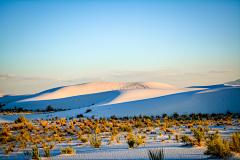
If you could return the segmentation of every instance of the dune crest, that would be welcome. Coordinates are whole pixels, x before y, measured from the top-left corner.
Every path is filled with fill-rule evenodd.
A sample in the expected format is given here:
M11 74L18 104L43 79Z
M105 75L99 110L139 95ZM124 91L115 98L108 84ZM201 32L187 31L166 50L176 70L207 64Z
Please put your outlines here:
M58 99L63 98L76 96L90 94L103 92L117 90L136 89L179 89L176 87L174 87L166 84L154 82L136 82L126 83L108 82L92 82L88 83L85 83L77 85L62 87L52 92L48 92L32 98L21 100L24 101L30 101L43 100Z

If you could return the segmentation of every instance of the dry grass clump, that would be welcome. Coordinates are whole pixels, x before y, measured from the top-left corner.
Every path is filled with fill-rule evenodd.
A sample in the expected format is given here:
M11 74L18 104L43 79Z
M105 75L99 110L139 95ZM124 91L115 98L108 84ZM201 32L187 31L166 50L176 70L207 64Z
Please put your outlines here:
M76 152L72 147L68 146L68 147L63 149L61 146L61 154L75 154Z

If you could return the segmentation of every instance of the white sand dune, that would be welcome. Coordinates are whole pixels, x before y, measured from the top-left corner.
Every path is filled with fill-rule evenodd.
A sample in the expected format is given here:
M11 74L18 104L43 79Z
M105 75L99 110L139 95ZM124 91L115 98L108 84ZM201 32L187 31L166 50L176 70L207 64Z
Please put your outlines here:
M234 113L240 113L240 86L221 85L205 86L198 86L186 88L179 88L160 83L152 82L121 83L107 82L93 82L91 83L86 83L78 85L55 88L40 93L36 95L31 95L25 96L21 99L18 99L14 96L7 96L9 101L4 108L14 108L15 106L33 110L40 109L45 109L50 104L53 108L72 109L67 111L46 114L28 115L25 116L31 119L53 117L57 115L58 117L75 116L78 114L83 114L86 116L94 115L100 117L108 117L112 115L120 116L149 115L160 115L164 113L170 115L176 112L180 114L200 113L226 113L228 110ZM0 115L0 121L11 121L20 116L12 115ZM1 97L0 101L3 104L2 100L6 102L6 97ZM86 109L91 109L93 111L86 114L85 113Z

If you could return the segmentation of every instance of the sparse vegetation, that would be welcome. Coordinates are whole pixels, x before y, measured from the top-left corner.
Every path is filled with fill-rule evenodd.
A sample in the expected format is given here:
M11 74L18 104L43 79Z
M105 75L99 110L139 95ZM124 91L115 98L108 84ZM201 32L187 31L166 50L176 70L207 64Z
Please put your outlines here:
M64 149L61 147L61 154L74 154L77 152L71 147L69 146Z
M164 158L164 154L163 149L159 148L157 149L148 149L148 154L149 160L163 160Z
M130 148L133 148L150 143L160 143L164 142L171 143L166 137L167 135L170 140L172 136L178 143L180 139L186 145L190 145L207 146L207 150L205 154L213 155L217 157L227 158L232 152L239 152L239 131L230 136L230 140L221 139L220 134L221 125L229 130L232 128L239 128L240 123L239 119L232 119L233 116L238 117L238 114L229 116L230 115L225 116L220 114L213 115L215 116L200 114L189 114L192 116L174 114L175 116L156 117L152 116L117 117L113 115L109 118L97 118L94 116L84 118L81 116L76 116L80 118L71 117L67 118L60 118L56 117L47 119L30 120L28 121L24 116L20 116L13 124L1 123L0 140L4 154L11 154L11 152L19 152L23 151L23 154L34 159L39 159L38 146L44 157L50 157L50 151L59 143L66 142L71 146L70 142L77 139L82 141L81 146L89 144L95 148L100 148L103 139L107 139L106 141L108 145L120 145L126 142ZM71 154L75 153L72 147L70 146L64 149L61 148L61 154ZM202 117L207 117L203 121Z

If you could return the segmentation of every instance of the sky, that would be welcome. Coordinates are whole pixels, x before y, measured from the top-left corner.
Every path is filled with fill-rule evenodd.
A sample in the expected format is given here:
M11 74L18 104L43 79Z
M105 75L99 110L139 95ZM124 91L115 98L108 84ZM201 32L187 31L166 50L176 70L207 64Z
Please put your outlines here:
M119 82L137 82L148 81L164 83L178 87L185 87L197 85L207 85L220 84L240 78L240 1L234 1L150 1L110 1L13 1L0 1L0 93L7 94L16 94L37 93L51 88L96 81Z

